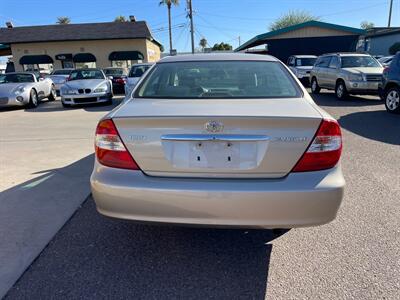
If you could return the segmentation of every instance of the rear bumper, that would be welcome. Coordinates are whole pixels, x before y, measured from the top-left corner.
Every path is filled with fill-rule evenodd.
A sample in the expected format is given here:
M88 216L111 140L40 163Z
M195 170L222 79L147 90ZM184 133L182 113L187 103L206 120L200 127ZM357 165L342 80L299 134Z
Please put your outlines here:
M293 173L282 179L192 179L149 177L139 171L132 171L101 166L96 162L91 178L92 193L99 212L107 216L123 219L142 221L200 225L266 228L289 228L318 225L330 222L335 218L342 199L345 184L340 167L324 171L301 173Z

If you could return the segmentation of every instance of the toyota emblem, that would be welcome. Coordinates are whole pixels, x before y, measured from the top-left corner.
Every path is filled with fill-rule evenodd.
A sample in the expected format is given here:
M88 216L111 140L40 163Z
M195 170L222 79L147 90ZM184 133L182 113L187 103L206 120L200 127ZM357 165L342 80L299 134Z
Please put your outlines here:
M216 121L210 121L205 124L205 130L209 132L214 133L222 132L224 128L224 127L223 123Z

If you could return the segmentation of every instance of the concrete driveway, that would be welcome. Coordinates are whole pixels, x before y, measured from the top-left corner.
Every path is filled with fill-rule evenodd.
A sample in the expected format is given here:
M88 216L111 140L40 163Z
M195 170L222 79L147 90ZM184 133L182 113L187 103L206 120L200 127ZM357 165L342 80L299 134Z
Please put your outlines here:
M188 298L193 299L308 299L398 299L400 288L400 202L400 116L391 115L386 112L382 103L373 98L366 99L353 97L347 101L337 101L331 92L315 97L315 101L338 119L343 129L344 139L343 169L347 183L344 201L337 219L330 224L313 228L293 229L280 236L270 231L197 229L166 226L141 225L104 218L98 215L90 197L85 203L57 234L52 241L9 292L6 299L32 298L37 299L61 298L132 299ZM79 159L69 167L83 171L84 164Z

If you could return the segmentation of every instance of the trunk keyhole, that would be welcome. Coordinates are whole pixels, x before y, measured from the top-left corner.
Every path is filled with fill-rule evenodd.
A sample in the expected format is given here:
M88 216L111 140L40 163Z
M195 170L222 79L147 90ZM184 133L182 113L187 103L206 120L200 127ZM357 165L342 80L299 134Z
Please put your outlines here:
M230 162L231 161L231 157L229 155L228 157L228 161Z
M200 156L197 156L197 161L200 161Z

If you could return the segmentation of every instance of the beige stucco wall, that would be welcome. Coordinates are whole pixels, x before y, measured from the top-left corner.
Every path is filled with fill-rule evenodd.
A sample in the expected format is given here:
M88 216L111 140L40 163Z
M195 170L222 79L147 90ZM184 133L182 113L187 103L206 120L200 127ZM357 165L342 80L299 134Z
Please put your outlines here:
M39 43L34 43L12 44L11 49L15 66L17 71L22 71L22 67L19 63L20 58L25 55L31 55L46 54L52 57L54 61L54 69L58 69L62 68L61 61L55 59L55 55L69 53L73 54L82 53L91 53L97 58L96 65L98 68L110 67L111 63L108 58L110 53L114 51L140 51L145 57L144 62L151 61L149 62L160 60L160 50L158 46L149 40L143 39L118 39L116 40L104 40L82 41L49 42Z
M352 35L353 33L346 31L331 29L318 27L314 26L309 26L311 27L300 28L302 29L295 30L288 32L272 37L268 38L269 39L280 39L291 38L312 37L334 36Z

